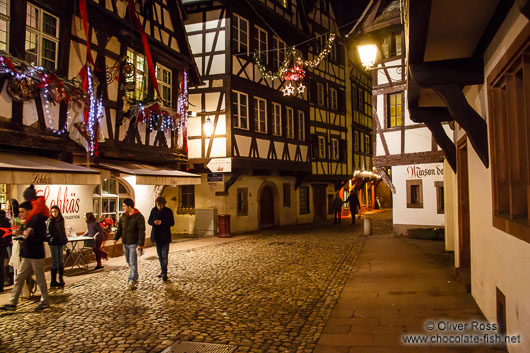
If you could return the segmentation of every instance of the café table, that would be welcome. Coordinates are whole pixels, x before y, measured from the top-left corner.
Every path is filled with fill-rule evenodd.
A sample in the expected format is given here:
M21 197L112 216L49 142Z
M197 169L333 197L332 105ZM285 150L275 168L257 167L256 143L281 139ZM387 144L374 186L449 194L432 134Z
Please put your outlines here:
M68 237L68 243L71 244L71 247L67 247L67 255L64 262L65 266L71 258L73 263L69 266L72 270L76 266L79 268L83 268L88 271L88 262L83 254L84 242L87 241L93 240L93 237L85 236L76 236L74 237Z

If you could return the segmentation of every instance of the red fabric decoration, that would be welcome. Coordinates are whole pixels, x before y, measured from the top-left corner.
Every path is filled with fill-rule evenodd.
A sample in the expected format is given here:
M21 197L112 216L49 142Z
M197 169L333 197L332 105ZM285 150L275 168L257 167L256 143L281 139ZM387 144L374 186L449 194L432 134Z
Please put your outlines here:
M88 26L87 15L87 11L86 0L81 0L80 7L80 13L82 18L85 34L87 46L87 56L90 63L95 67L95 63L91 52L91 39L89 35Z
M148 63L149 75L154 86L154 88L158 95L158 97L162 97L159 92L156 74L148 42L148 40L142 25L136 15L135 0L128 0L128 10L131 21L135 27L140 33L142 40L146 57Z

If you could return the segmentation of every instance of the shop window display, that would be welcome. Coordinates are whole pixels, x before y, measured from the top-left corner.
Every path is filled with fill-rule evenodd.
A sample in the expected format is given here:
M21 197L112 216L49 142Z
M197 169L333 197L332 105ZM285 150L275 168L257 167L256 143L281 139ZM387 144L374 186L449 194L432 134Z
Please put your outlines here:
M115 225L119 218L123 213L122 200L126 198L132 198L129 188L122 182L113 178L105 179L101 185L95 186L93 198L93 210L97 218L108 218L112 219Z

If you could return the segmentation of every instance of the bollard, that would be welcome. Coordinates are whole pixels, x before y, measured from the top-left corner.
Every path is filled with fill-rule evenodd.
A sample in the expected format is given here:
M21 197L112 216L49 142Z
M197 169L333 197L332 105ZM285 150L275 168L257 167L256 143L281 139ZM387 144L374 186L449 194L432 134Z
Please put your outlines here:
M365 217L364 220L364 228L363 233L365 236L372 235L372 223L370 218Z

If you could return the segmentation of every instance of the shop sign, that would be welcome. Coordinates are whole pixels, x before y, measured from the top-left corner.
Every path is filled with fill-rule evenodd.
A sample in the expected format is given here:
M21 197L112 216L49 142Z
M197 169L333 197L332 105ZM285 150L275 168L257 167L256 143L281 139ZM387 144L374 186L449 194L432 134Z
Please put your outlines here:
M223 174L221 173L208 173L207 176L207 182L222 182L223 180Z
M211 159L209 163L207 165L208 169L214 173L230 173L231 171L231 158L214 158L216 159Z
M427 168L421 168L417 166L409 166L406 170L407 176L409 179L416 178L423 178L431 176L443 176L443 166L439 166Z
M32 180L31 184L38 185L44 185L51 184L51 177L45 173L36 173L32 176Z

